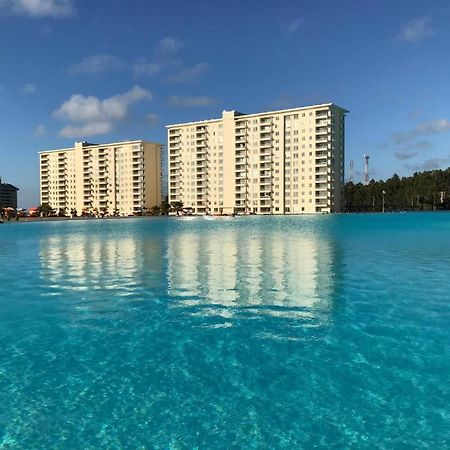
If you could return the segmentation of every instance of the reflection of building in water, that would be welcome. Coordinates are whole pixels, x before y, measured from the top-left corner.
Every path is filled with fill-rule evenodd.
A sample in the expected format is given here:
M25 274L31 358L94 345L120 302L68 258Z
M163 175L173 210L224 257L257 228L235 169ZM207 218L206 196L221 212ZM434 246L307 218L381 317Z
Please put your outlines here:
M335 256L331 242L322 236L289 232L284 233L260 234L255 230L247 234L233 230L220 230L203 233L181 234L172 237L169 241L168 292L170 296L179 299L179 306L215 307L217 314L224 315L220 307L238 306L240 311L255 312L262 314L314 317L320 315L322 320L329 315L334 286L334 275Z
M336 287L337 252L331 239L319 232L300 232L293 230L262 232L257 226L244 229L238 221L235 226L223 226L217 223L210 227L197 227L190 229L168 228L167 233L150 237L138 233L105 235L93 222L82 232L55 234L40 241L40 255L42 280L48 288L49 295L61 296L70 304L92 313L114 309L115 313L129 311L125 301L119 308L120 299L134 301L168 298L167 307L180 307L186 313L198 316L220 316L225 319L236 316L254 318L265 315L306 320L313 324L328 322Z
M107 238L99 234L75 233L71 235L55 235L47 237L40 241L40 255L42 279L51 291L51 295L62 296L66 299L84 303L83 308L94 309L111 307L118 298L131 296L137 300L141 300L165 291L165 285L163 264L161 256L163 243L160 239L137 239L136 237L118 236Z

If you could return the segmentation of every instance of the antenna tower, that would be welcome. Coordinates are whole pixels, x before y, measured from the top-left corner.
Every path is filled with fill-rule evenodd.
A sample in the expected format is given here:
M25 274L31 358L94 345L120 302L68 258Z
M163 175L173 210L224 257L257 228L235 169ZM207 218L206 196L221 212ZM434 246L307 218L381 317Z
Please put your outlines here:
M352 184L354 177L354 160L350 160L350 169L349 182L351 182Z
M364 169L364 183L365 185L369 184L369 155L365 154L364 155L365 164Z

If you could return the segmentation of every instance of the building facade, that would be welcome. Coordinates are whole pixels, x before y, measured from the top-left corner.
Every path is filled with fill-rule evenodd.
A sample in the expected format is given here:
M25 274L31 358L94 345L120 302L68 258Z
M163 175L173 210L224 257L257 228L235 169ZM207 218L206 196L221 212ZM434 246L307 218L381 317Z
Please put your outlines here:
M161 145L159 144L138 140L106 144L92 144L84 142L76 142L73 148L40 152L40 204L48 204L57 211L63 210L67 215L72 210L76 210L78 214L85 212L104 214L129 215L139 213L161 203Z
M343 208L345 115L348 111L333 104L326 104L253 114L242 114L235 111L224 111L222 118L167 126L168 132L168 152L169 202L182 202L184 207L198 214L288 214L340 212Z
M5 208L9 207L12 208L17 209L17 196L18 188L10 184L2 182L2 180L0 177L0 207Z

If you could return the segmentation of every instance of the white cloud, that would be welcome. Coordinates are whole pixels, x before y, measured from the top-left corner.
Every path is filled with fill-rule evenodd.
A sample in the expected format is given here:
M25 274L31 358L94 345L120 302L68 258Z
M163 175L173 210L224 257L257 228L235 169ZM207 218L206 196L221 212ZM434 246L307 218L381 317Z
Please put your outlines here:
M47 131L46 126L42 124L40 124L36 126L34 130L34 134L37 136L42 136L46 135Z
M158 74L162 69L162 65L159 63L152 63L143 58L142 58L138 60L137 60L133 68L134 72L136 75L140 75L153 76Z
M168 104L173 107L196 107L209 106L217 102L215 99L205 96L196 96L198 97L190 96L182 96L174 95L168 98Z
M121 69L124 65L123 61L115 55L102 54L98 54L87 57L83 59L78 63L74 65L69 68L69 72L73 74L93 74L91 75L102 73L107 71L111 71Z
M410 42L415 42L427 37L434 35L434 31L432 27L431 19L427 17L412 19L401 31L399 35L400 39Z
M450 131L450 121L446 119L439 119L428 122L425 122L418 125L412 130L407 132L394 133L391 137L392 141L397 145L402 145L410 143L417 137L423 135L437 134L440 133Z
M32 17L49 17L60 18L67 17L74 14L75 10L72 0L0 0L0 10L10 14L21 15Z
M121 121L127 118L128 111L131 105L142 100L151 100L152 95L149 91L137 86L127 92L101 100L97 97L93 96L86 96L78 94L74 95L68 100L62 104L60 108L54 112L54 116L59 119L71 123L63 128L59 134L65 137L72 137L91 136L105 134L113 130L114 126Z
M422 134L431 134L443 132L450 131L450 121L446 119L438 119L433 121L421 124L416 127L416 132Z
M163 56L176 53L180 49L184 46L184 43L176 38L168 36L164 38L157 42L155 49L155 53L159 55Z
M35 85L31 83L26 83L22 88L22 93L27 94L34 94L36 91L36 87Z
M168 77L168 81L173 83L192 82L196 80L210 69L210 65L206 63L198 63L193 66L180 69L177 73L173 74Z

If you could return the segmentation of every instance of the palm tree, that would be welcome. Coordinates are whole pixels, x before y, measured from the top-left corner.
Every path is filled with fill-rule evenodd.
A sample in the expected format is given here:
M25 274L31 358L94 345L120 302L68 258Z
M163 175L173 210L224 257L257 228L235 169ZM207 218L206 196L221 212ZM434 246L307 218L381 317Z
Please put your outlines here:
M168 215L168 214L170 210L170 205L168 201L168 197L166 196L164 200L162 201L160 210L162 215Z
M161 211L161 207L157 205L156 205L151 208L150 213L152 216L156 216L160 215Z
M175 211L177 216L179 215L183 208L183 203L180 201L176 201L171 204L171 206Z
M53 209L49 204L45 203L41 205L37 208L38 215L42 215L43 217L47 217L55 213Z

